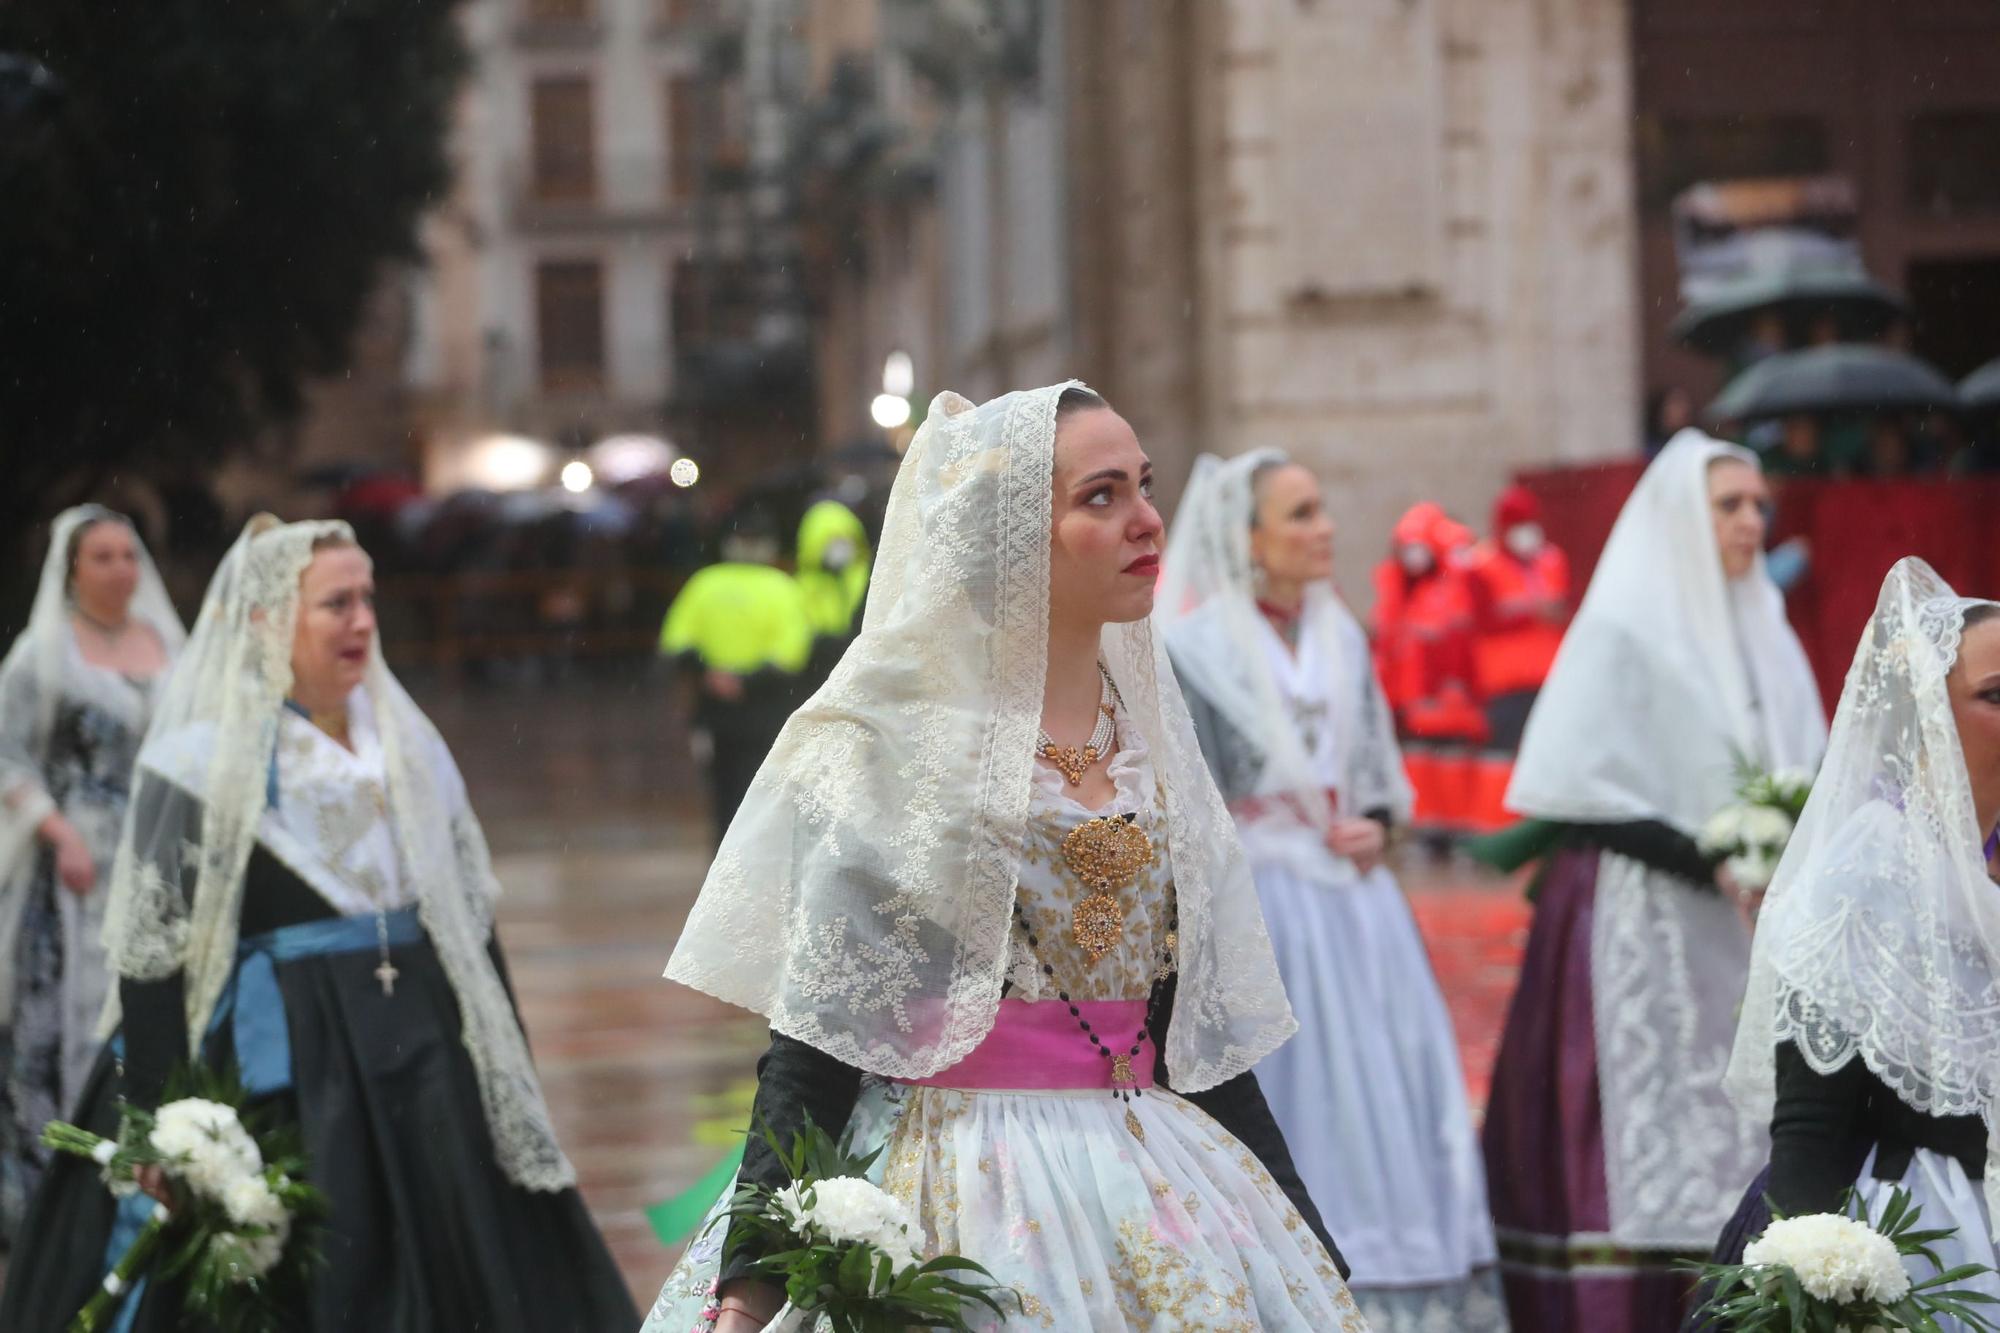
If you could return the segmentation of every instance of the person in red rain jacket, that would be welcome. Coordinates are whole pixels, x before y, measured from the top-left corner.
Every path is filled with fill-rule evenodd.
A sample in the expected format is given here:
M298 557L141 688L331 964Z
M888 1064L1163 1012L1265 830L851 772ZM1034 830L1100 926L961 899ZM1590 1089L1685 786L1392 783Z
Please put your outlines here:
M1474 748L1484 743L1488 729L1477 695L1473 602L1464 560L1473 535L1435 503L1423 502L1406 511L1392 532L1391 558L1376 568L1375 649L1378 672L1395 717L1413 787L1417 794L1415 827L1436 838L1474 830Z
M1532 704L1555 659L1571 609L1570 567L1565 553L1548 542L1542 528L1540 501L1522 485L1512 485L1502 492L1495 505L1491 536L1474 550L1467 563L1474 615L1476 684L1490 729L1489 747L1512 754L1517 749Z

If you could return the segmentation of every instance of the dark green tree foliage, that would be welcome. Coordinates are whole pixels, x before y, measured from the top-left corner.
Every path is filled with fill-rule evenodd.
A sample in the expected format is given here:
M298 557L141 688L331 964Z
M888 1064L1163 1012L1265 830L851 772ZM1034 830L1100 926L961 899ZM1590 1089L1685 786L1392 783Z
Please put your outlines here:
M455 91L468 62L451 0L10 0L0 6L0 49L39 60L60 81L61 93L0 123L0 448L8 464L0 517L8 530L77 497L110 472L204 462L298 411L306 378L342 370L366 300L386 261L414 256L418 217L449 190L447 137Z

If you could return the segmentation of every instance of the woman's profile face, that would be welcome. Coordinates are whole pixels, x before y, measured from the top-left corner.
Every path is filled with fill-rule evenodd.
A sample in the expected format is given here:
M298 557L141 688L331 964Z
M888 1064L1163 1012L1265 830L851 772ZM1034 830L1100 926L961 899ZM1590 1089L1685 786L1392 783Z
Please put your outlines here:
M1725 574L1730 580L1745 577L1754 569L1757 556L1762 551L1767 531L1767 510L1771 499L1760 470L1738 459L1725 457L1709 464L1707 482L1709 505L1715 539Z
M376 628L372 561L357 545L343 544L317 550L303 573L292 657L296 693L318 700L343 698L361 683L369 660Z
M1055 439L1051 549L1051 617L1053 622L1131 623L1150 615L1159 571L1163 524L1152 502L1152 467L1129 424L1110 408L1088 408L1063 415Z
M101 520L89 524L78 537L71 575L72 595L83 608L104 619L120 619L127 611L136 590L139 574L139 556L134 532L122 522Z
M1947 682L1955 723L1974 791L1993 791L2000 782L2000 616L1992 616L1969 626L1963 635L1957 662Z
M1257 480L1256 521L1251 533L1251 557L1271 580L1295 586L1331 578L1333 573L1335 525L1325 509L1320 485L1313 472L1301 465L1290 462L1267 472Z

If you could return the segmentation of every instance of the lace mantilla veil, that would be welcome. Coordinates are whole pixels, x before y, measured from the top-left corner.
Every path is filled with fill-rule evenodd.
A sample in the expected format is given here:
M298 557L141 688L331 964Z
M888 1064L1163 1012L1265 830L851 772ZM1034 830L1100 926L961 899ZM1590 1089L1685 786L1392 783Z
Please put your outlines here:
M1988 1123L1988 1162L2000 1164L2000 899L1988 872L1968 774L1946 689L1971 607L1988 604L1959 597L1923 561L1908 557L1891 569L1861 639L1837 709L1827 758L1767 896L1755 936L1751 975L1726 1085L1745 1110L1768 1121L1775 1099L1775 1045L1790 1040L1818 1072L1831 1072L1857 1056L1909 1106L1928 1115L1979 1115ZM1990 1213L2000 1223L2000 1170L1990 1165L1984 1182Z
M55 520L29 620L0 666L0 745L0 1026L10 1021L14 992L15 941L38 851L37 828L54 807L42 789L41 758L65 694L76 694L88 699L119 686L112 679L67 670L73 641L71 618L74 607L69 585L72 540L80 528L96 522L113 522L132 528L128 519L100 505L88 504L64 510ZM133 530L140 572L128 614L158 634L169 667L182 651L186 634L152 558ZM107 698L105 705L118 710L120 701Z
M1258 755L1260 794L1290 794L1314 821L1326 826L1331 816L1325 793L1260 645L1263 636L1250 539L1257 474L1292 461L1282 450L1260 449L1226 460L1207 454L1198 457L1168 540L1164 575L1153 619L1172 646L1176 667ZM1338 710L1331 722L1343 756L1340 796L1350 812L1387 808L1399 823L1408 819L1413 799L1394 742L1393 722L1379 690L1372 688L1366 635L1329 581L1307 587L1300 632L1317 643L1317 658L1333 675L1328 692Z
M1724 457L1760 467L1756 454L1690 429L1679 432L1651 464L1621 511L1527 726L1506 803L1516 813L1559 821L1664 820L1691 836L1734 796L1738 762L1810 770L1825 749L1826 717L1812 671L1759 555L1755 569L1741 579L1726 579L1714 537L1707 486L1709 464Z
M1073 382L974 403L949 392L938 395L910 446L892 493L861 632L823 688L788 721L730 827L666 971L667 977L768 1017L773 1028L873 1075L926 1078L962 1060L993 1026L1012 942L1011 908L1023 854L1047 658L1053 463L1057 399ZM1150 623L1106 627L1102 657L1154 754L1165 795L1179 916L1179 991L1164 1051L1175 1088L1198 1092L1245 1071L1295 1031L1242 852L1196 745L1191 721Z
M343 522L280 523L263 516L251 523L223 560L209 587L185 653L156 711L135 772L131 807L112 871L104 941L119 975L144 982L184 972L190 1048L198 1046L234 967L245 872L265 812L283 702L292 688L291 650L304 571L318 541L354 541ZM509 1179L523 1188L548 1191L572 1186L575 1176L557 1144L524 1035L488 951L497 887L482 830L470 809L460 775L438 733L387 668L377 640L363 682L384 751L390 812L407 883L415 887L422 922L458 999L464 1033L499 1162ZM198 798L200 825L195 837L174 791ZM118 1021L118 990L113 988L105 1020L107 1033Z

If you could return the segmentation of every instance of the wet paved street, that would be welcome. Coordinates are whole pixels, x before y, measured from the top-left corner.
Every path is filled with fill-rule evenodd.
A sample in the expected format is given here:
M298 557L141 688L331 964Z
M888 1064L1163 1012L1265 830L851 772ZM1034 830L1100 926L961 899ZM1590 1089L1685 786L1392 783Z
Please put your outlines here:
M660 974L700 882L708 854L705 795L662 681L638 673L551 686L410 684L454 749L491 842L503 886L501 930L549 1100L586 1195L640 1304L649 1303L675 1256L654 1237L641 1210L689 1187L726 1153L745 1122L754 1062L766 1039L761 1021L662 980ZM1461 870L1408 864L1401 868L1460 1033L1471 1096L1481 1106L1526 927L1526 908L1513 886Z

